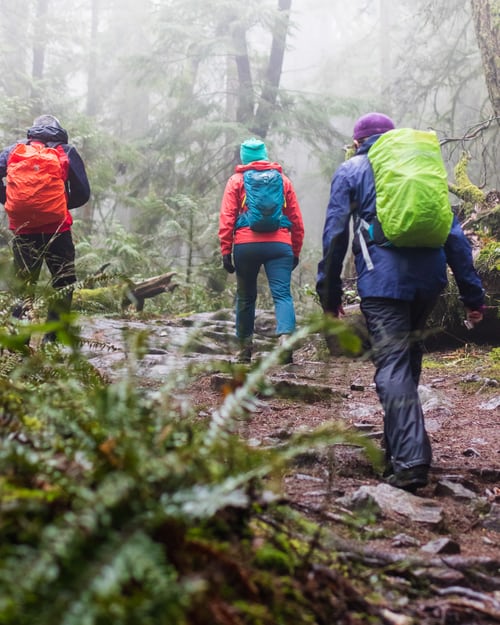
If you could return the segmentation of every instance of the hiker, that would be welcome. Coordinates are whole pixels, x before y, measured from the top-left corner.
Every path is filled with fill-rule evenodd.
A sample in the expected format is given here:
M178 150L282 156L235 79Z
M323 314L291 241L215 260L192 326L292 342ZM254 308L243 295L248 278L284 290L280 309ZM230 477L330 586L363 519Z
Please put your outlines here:
M296 328L296 319L293 299L291 292L291 273L298 264L304 236L304 226L298 201L291 181L283 172L280 164L269 161L266 144L258 139L252 138L243 142L240 147L241 164L235 167L235 172L228 180L221 203L219 229L219 237L224 269L229 273L236 272L237 289L236 296L236 334L239 344L238 362L251 363L257 292L257 279L261 266L264 266L275 309L276 333L282 343ZM287 349L281 362L293 362L293 353Z
M365 319L371 343L371 356L374 364L376 390L384 411L384 440L386 465L383 477L392 485L413 492L427 484L432 455L430 440L426 432L418 390L423 352L420 334L440 294L447 284L447 265L451 267L464 306L467 322L474 325L481 321L484 302L484 291L473 264L471 247L455 215L450 215L449 233L441 247L401 247L374 243L359 224L375 224L377 198L373 168L368 157L369 150L381 136L395 129L393 121L384 114L373 112L360 117L354 125L353 135L355 155L340 165L333 176L323 233L323 257L319 263L316 288L324 312L335 317L344 316L341 272L344 258L348 249L350 217L353 216L355 234L352 246L357 274L357 289L361 300L360 307Z
M68 144L68 133L53 115L45 114L36 118L27 132L27 139L5 148L0 155L0 200L8 216L9 228L13 233L12 245L14 270L18 284L18 293L23 301L14 307L13 316L20 319L28 310L44 260L50 272L53 288L61 292L48 302L47 322L60 320L60 315L70 313L72 298L72 285L76 282L75 267L75 250L71 230L73 220L69 210L82 206L90 198L90 188L84 164L75 147ZM47 332L42 342L52 342L56 340L55 332Z

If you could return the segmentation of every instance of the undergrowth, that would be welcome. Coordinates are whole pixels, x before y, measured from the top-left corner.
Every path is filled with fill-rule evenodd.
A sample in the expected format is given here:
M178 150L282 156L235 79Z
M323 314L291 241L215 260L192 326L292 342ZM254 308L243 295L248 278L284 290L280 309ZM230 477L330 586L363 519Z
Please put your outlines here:
M134 365L141 356L142 338L130 337L130 373L114 384L107 383L78 351L78 342L66 326L60 336L67 343L27 352L13 350L8 331L0 332L0 344L6 346L0 372L0 420L2 443L0 450L0 623L7 625L138 625L254 625L346 623L368 623L379 618L379 608L366 600L339 565L332 549L324 549L326 531L292 511L273 488L274 479L293 458L314 448L348 442L362 446L375 463L379 455L369 441L335 424L308 434L302 434L273 449L252 448L233 433L234 423L252 412L257 388L265 384L265 371L279 360L279 351L271 353L222 402L204 424L178 394L190 375L184 369L174 373L160 392L152 396L136 385ZM343 325L332 321L331 331L343 334ZM302 340L310 328L289 340Z

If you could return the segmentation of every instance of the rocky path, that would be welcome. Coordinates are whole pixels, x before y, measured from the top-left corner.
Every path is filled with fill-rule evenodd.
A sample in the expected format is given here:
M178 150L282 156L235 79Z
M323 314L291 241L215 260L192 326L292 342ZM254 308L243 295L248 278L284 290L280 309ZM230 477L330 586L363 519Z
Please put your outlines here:
M283 477L282 488L292 506L335 531L340 552L350 558L370 555L375 565L385 569L399 562L412 562L436 588L436 597L445 597L448 588L462 588L462 600L479 602L484 608L486 622L500 622L500 393L498 350L465 344L461 348L426 354L420 391L434 456L429 485L414 496L384 484L358 446L347 444L336 445L326 451L303 454ZM294 364L271 367L267 375L275 394L260 398L247 420L240 425L240 433L254 446L278 445L297 432L311 430L327 422L337 421L380 444L382 433L382 414L372 381L373 369L368 360L328 356L321 337L313 335L295 353ZM85 321L81 331L88 341L84 348L91 362L111 379L117 379L130 365L123 333L146 333L149 338L145 358L134 364L136 377L149 389L159 388L181 365L211 363L216 364L195 377L183 392L204 419L223 402L221 387L228 379L227 367L216 365L229 362L235 346L231 343L232 321L228 312L216 314L198 315L178 321L97 319ZM270 336L271 318L261 315L257 347L263 357L274 344Z

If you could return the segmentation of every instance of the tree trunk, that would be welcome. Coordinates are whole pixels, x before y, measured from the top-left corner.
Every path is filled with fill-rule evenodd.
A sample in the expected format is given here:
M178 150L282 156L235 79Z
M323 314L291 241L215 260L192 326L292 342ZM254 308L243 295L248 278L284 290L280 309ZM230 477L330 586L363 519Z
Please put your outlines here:
M392 22L392 4L387 0L380 0L380 66L381 78L380 83L381 87L381 91L380 95L383 112L390 116L392 113L392 101L391 86L393 81L392 76L391 44Z
M255 117L255 123L252 129L254 133L262 138L266 137L271 123L272 115L275 110L283 65L283 61L286 47L286 39L289 27L291 4L292 0L278 0L278 14L273 31L273 36L266 76L258 108Z
M98 38L99 16L100 0L91 0L91 15L90 28L89 51L87 67L87 84L86 107L86 112L88 116L92 117L97 114L99 109L98 98L97 71L98 61ZM86 203L82 209L82 219L85 225L85 230L89 235L92 230L94 218L94 198L91 196L90 200Z
M238 77L238 99L236 115L236 121L241 124L250 127L253 121L254 98L252 78L245 29L238 24L234 28L232 32L233 43L235 51L235 59Z
M475 27L476 36L481 54L483 68L489 96L493 109L493 114L496 116L500 115L500 29L499 25L500 19L500 10L498 0L471 0L471 4Z
M32 86L31 90L32 110L34 117L42 112L41 107L42 103L41 101L42 93L39 86L44 74L45 56L47 41L47 24L49 0L37 0L34 29L33 57L32 70Z
M92 0L91 5L91 21L88 64L87 73L87 92L86 111L88 116L95 116L98 111L98 96L97 81L98 37L99 15L99 10L100 0Z

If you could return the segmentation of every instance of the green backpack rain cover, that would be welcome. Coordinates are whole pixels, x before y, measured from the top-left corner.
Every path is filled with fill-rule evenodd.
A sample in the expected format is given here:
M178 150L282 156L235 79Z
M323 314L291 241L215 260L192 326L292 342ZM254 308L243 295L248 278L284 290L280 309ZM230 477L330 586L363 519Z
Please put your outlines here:
M448 181L439 143L435 133L407 128L402 128L389 131L380 136L370 149L367 155L374 173L376 193L376 207L377 217L388 243L398 247L440 247L445 243L451 228L453 215L448 197Z

